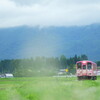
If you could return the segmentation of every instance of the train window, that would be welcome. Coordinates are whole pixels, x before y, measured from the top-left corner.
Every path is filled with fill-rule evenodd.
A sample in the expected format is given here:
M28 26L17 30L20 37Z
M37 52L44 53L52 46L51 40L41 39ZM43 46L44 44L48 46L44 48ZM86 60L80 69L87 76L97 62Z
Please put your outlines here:
M92 64L91 63L87 63L87 69L91 69L92 68Z
M83 65L83 69L86 69L86 65Z
M77 63L77 69L81 69L82 64L81 63Z

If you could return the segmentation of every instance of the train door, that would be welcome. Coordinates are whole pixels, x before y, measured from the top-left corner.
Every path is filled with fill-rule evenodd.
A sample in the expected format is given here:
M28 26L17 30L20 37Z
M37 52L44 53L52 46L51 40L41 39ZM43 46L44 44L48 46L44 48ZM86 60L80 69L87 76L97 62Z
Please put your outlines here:
M93 67L92 69L92 65L89 61L87 64L87 73L90 77L91 76L93 71L92 72Z

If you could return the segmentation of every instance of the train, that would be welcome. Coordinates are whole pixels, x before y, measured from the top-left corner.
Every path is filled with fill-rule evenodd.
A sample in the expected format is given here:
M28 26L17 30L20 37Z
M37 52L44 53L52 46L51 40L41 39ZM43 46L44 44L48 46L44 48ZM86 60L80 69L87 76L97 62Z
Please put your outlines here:
M76 62L76 75L78 80L88 79L89 80L97 80L97 64L91 61L83 60L85 61L80 61Z

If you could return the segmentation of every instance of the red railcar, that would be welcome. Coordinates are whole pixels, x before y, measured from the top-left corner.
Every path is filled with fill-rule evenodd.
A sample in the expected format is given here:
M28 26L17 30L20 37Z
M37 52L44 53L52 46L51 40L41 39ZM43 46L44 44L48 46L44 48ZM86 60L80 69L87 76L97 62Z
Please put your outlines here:
M78 61L76 64L76 73L78 80L84 79L88 79L95 80L97 79L97 64L91 61Z

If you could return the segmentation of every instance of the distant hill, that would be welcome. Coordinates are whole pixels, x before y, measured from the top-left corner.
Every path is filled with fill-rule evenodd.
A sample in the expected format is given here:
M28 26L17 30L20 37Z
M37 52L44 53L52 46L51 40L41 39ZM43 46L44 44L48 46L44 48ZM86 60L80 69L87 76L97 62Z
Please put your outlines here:
M53 56L59 56L64 54L66 57L70 57L75 55L76 53L77 55L86 54L89 58L91 60L95 60L93 61L100 60L100 38L100 24L93 24L91 25L83 26L61 27L43 27L45 28L35 27L23 26L7 28L1 28L0 31L0 59L8 59L21 58L25 58L39 56L48 56L46 57Z

